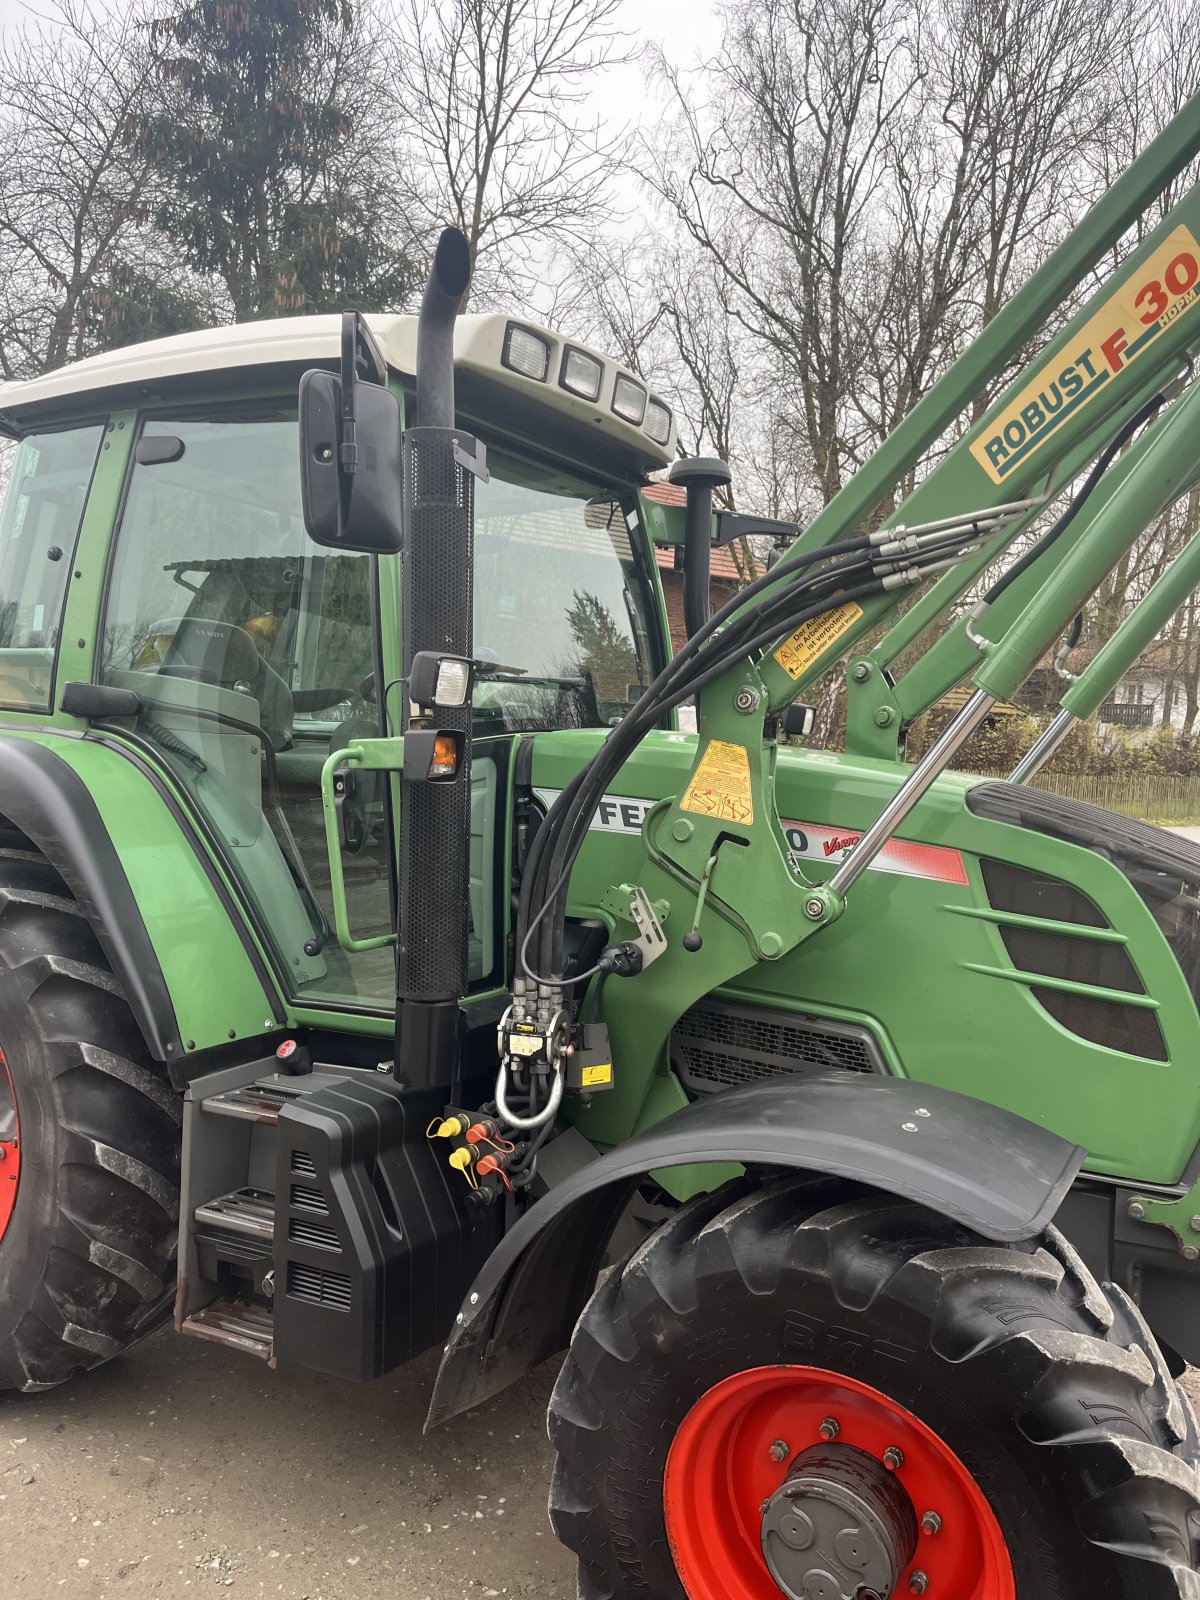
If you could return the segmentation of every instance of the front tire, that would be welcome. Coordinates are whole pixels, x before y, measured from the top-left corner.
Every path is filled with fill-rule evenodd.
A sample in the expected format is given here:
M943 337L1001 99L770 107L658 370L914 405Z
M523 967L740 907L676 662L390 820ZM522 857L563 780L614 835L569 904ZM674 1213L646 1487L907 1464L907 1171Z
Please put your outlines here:
M21 834L0 825L0 1051L7 1069L0 1078L0 1121L8 1133L0 1181L20 1166L0 1215L0 1389L46 1389L121 1353L169 1316L174 1284L179 1198L181 1104L150 1059L127 1002L81 909L58 874Z
M1200 1495L1191 1412L1135 1306L1115 1287L1103 1292L1056 1229L1030 1245L998 1246L912 1204L842 1183L791 1179L733 1186L690 1203L605 1280L583 1314L550 1404L550 1433L558 1453L550 1510L557 1535L578 1556L581 1600L777 1600L783 1595L925 1594L938 1600L1179 1600L1200 1595L1193 1526ZM891 1523L898 1544L887 1569L887 1537L840 1524L847 1565L824 1555L833 1544L821 1497L838 1473L863 1526ZM892 1479L908 1496L898 1508L883 1463L888 1438L899 1448Z

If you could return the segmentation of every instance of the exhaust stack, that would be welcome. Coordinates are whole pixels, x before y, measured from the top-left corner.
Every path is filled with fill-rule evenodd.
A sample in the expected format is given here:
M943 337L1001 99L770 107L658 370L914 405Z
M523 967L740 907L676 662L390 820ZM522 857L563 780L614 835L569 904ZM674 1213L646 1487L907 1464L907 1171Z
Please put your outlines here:
M445 229L438 243L419 313L415 426L405 431L402 450L405 540L402 559L402 606L405 730L429 729L431 719L411 704L407 686L414 657L420 651L472 658L474 489L476 476L484 476L482 446L455 426L453 343L455 317L470 280L469 246L459 229ZM401 787L399 914L395 1063L398 1080L415 1089L452 1090L458 1075L460 1029L459 1002L467 992L471 763L471 705L469 695L463 707L436 712L437 728L459 734L460 762L454 782L427 782L405 773Z
M461 302L470 282L470 253L467 238L458 228L446 228L440 236L424 291L418 317L415 428L454 428L455 419L453 348L454 325Z

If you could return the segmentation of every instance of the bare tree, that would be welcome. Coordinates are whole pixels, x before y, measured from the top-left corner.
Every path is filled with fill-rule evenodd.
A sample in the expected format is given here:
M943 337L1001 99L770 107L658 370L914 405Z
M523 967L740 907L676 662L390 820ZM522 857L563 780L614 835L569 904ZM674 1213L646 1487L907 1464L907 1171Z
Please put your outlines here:
M48 15L7 34L0 46L0 135L5 153L0 169L0 369L6 377L29 376L85 354L95 323L94 297L102 288L120 251L135 233L149 177L148 165L129 151L122 135L129 116L148 91L149 73L137 9L123 8L111 15L92 9L87 0L55 0Z
M1047 252L1095 190L1094 162L1117 108L1110 64L1127 0L944 0L931 7L912 0L737 0L728 8L725 46L695 84L660 57L659 71L675 106L671 136L644 140L645 179L694 246L712 259L729 288L730 308L759 347L767 386L790 397L796 434L811 459L818 499L827 500L902 418Z
M733 312L761 345L790 389L824 500L839 488L847 466L846 400L857 379L863 352L863 239L871 231L886 170L887 135L915 81L915 51L905 0L746 0L730 10L728 35L718 59L704 70L713 92L709 104L699 105L681 74L660 58L660 72L675 100L675 138L643 140L647 180L697 246L715 259L734 292Z
M609 207L607 188L622 139L587 111L586 101L603 69L621 59L623 40L616 23L621 0L397 0L386 35L392 37L388 75L393 86L398 127L397 183L416 231L425 237L450 220L462 228L470 242L477 300L505 291L529 297L538 281L554 273L550 252L578 241L603 223Z

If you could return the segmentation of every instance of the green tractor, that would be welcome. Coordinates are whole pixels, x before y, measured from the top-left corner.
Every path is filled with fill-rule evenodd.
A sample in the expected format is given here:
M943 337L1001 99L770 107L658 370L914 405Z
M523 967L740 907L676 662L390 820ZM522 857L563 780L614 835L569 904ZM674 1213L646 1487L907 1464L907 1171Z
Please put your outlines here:
M276 1363L365 1381L440 1347L432 1422L476 1405L566 1348L551 1406L553 1526L578 1559L585 1600L1099 1600L1173 1600L1200 1595L1200 1437L1178 1376L1200 1347L1200 848L1021 783L1200 579L1189 551L1070 692L1060 721L1010 783L954 775L955 753L1029 672L1148 523L1199 479L1200 191L1189 192L972 426L958 421L1200 149L1199 99L1145 153L829 506L803 531L713 510L721 462L674 461L687 505L670 508L645 491L676 453L670 407L619 364L518 317L456 315L470 276L465 239L443 234L418 317L289 319L164 339L0 389L0 425L15 443L0 535L0 1373L9 1389L45 1389L126 1350L173 1313L176 1331ZM783 557L713 616L706 583L711 542L758 529L786 539ZM802 748L807 688L844 660L850 689L846 753ZM689 638L672 656L653 545L683 546ZM912 719L969 679L963 705L921 761L904 759ZM679 731L678 707L696 699L699 734ZM969 613L960 597L1001 569Z

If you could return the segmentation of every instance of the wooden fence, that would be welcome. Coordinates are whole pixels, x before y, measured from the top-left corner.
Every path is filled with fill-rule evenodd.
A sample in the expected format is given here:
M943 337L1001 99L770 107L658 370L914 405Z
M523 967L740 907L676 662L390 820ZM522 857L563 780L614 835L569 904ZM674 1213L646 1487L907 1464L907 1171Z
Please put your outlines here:
M1129 816L1163 825L1200 824L1200 777L1084 775L1041 772L1033 779L1034 786L1065 796L1087 802ZM986 776L1002 778L1008 774L996 772Z

